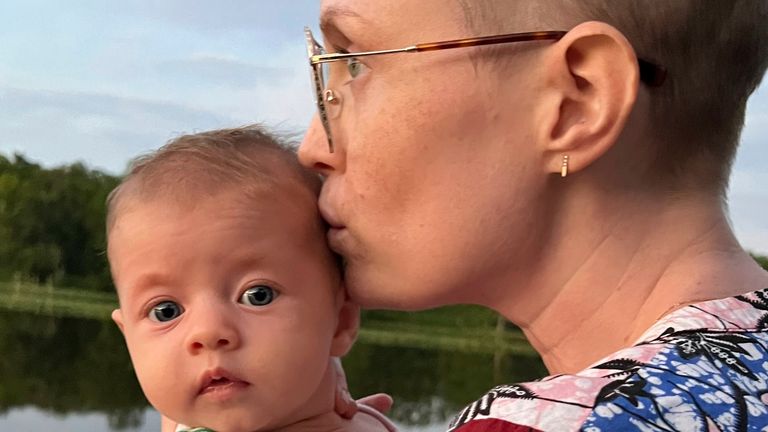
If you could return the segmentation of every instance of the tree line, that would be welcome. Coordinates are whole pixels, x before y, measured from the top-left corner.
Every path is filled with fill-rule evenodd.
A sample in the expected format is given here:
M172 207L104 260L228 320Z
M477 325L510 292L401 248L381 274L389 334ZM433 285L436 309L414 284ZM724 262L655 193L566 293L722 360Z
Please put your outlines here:
M105 226L106 198L109 193L120 181L120 177L107 174L78 163L52 168L45 168L26 159L23 155L15 154L11 158L0 155L0 280L19 278L30 282L89 290L104 291L113 290L105 253L106 241ZM768 269L768 256L754 256L764 268Z
M105 229L105 203L107 195L119 182L121 178L90 169L79 163L49 169L31 162L21 155L17 154L10 158L0 155L0 277L7 280L16 277L37 283L52 283L58 286L70 286L82 289L107 291L112 289L105 253L106 238Z

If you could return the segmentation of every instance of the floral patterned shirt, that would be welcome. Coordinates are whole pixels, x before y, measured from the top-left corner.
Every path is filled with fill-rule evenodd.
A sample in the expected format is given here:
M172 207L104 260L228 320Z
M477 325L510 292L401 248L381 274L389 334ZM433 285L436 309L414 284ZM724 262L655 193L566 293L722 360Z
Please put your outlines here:
M587 432L637 430L642 431L768 431L768 289L734 297L693 304L677 310L662 318L641 337L636 345L617 352L577 374L552 376L530 383L498 386L464 409L453 421L450 428L451 432L492 431L496 432L547 431L582 431Z

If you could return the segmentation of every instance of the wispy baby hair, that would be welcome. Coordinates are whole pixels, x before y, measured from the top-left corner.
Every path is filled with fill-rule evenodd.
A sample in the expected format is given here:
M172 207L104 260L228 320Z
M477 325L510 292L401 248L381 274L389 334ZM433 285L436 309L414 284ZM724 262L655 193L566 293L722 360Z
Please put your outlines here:
M118 214L127 199L143 201L160 198L180 202L191 202L194 197L213 196L224 191L237 190L247 197L257 192L270 189L285 181L296 181L303 185L315 195L319 193L321 182L320 178L299 164L294 147L289 140L270 133L257 124L243 127L216 130L181 136L172 140L156 151L134 160L121 184L111 192L107 199L107 231L111 230Z

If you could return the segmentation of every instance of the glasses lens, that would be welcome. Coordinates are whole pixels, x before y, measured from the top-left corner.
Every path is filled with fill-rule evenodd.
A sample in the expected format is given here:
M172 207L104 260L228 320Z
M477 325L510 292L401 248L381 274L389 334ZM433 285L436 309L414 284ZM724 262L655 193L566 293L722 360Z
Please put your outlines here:
M328 116L327 106L325 98L325 88L324 81L322 77L324 72L321 64L313 65L313 72L315 77L316 99L319 116L327 137L329 146L329 150L332 154L334 150L333 144Z
M327 136L330 153L334 151L324 96L325 84L329 71L329 67L327 63L312 64L310 61L310 70L312 81L313 94L316 102L320 119ZM305 35L307 46L307 52L310 59L314 56L323 54L325 52L322 46L316 40L309 29L305 27Z
M322 63L321 66L321 80L324 89L327 88L327 85L330 74L331 63Z

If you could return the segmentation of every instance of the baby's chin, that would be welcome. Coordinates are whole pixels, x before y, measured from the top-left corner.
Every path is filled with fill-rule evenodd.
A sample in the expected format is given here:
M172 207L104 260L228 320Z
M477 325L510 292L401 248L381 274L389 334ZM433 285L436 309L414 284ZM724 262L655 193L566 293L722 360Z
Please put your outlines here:
M283 418L276 418L265 413L257 413L258 409L254 409L247 413L232 413L225 410L218 414L204 415L195 415L179 423L193 427L205 427L217 432L261 432L282 430L288 424L293 421Z
M205 427L217 432L286 432L334 430L342 430L347 421L343 419L331 409L312 414L304 412L296 412L276 417L273 412L266 412L256 413L257 409L247 414L236 414L224 412L218 415L196 415L187 422L182 421L181 424L190 426Z
M258 421L255 419L236 419L231 416L219 416L229 418L203 419L199 418L195 419L191 419L187 422L180 423L194 427L205 427L217 432L250 432L271 431L276 429L276 426L268 424L263 421Z

